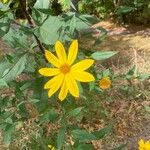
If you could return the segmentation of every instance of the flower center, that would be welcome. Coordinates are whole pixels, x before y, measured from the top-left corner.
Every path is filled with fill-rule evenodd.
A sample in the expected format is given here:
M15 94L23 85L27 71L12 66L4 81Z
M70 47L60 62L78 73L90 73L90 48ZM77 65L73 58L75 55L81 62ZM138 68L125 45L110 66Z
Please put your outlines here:
M70 66L67 64L65 64L60 67L60 71L64 74L67 74L70 70Z

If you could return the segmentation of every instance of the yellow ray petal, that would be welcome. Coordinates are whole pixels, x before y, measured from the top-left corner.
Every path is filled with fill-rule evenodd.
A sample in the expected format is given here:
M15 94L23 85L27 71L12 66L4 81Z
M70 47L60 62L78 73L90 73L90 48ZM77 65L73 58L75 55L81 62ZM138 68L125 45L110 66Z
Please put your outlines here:
M48 148L50 148L50 150L55 150L55 147L51 145L48 145Z
M75 40L71 43L69 50L67 62L70 66L72 63L73 63L76 58L78 51L78 42L79 41Z
M144 140L142 139L138 142L139 146L144 146L145 144Z
M45 51L45 56L46 58L49 62L50 63L56 67L59 67L60 65L58 58L51 53L50 51L46 50Z
M63 45L60 41L57 41L55 45L55 49L59 60L60 62L61 63L66 63L66 54L65 49Z
M59 98L62 102L66 97L68 92L67 84L66 83L66 79L64 79L61 89L59 93Z
M51 97L57 90L58 92L58 90L62 84L64 78L63 77L62 75L61 77L59 77L57 81L52 84L49 91L48 92L48 96Z
M59 74L57 75L51 79L47 82L46 83L44 86L44 89L50 89L53 85L54 84L61 81L59 80L64 78L64 75L63 74Z
M94 76L91 74L87 72L83 71L73 71L71 72L75 80L82 82L90 82L95 80Z
M41 68L40 70L39 68L39 73L44 76L52 76L56 75L60 73L59 69L55 68Z
M85 70L89 68L94 62L94 60L90 59L87 59L83 60L77 63L70 68L73 70Z
M69 92L75 97L79 97L79 89L75 80L70 74L67 74L66 77L66 82Z

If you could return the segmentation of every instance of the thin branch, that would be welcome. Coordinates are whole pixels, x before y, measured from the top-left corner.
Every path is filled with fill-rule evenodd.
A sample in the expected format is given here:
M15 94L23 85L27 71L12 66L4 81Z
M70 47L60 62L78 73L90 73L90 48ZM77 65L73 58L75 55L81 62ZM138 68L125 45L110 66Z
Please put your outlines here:
M20 6L23 13L25 17L28 21L31 28L34 28L35 26L34 20L32 18L29 13L27 9L27 5L26 7L27 1L25 0L19 0Z
M25 0L19 0L20 6L23 13L29 24L31 28L35 28L35 26L36 26L34 21L30 15L27 9L27 5L26 7L27 1ZM44 48L42 44L36 35L33 33L33 35L35 38L39 48L43 54L45 53L44 50Z

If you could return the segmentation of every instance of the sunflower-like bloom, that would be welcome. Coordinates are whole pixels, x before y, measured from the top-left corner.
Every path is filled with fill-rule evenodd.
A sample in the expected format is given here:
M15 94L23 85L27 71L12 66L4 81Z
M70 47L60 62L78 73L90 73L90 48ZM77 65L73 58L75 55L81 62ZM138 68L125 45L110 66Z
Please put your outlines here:
M146 141L146 142L142 139L138 142L139 146L139 150L150 150L150 141Z
M90 59L85 59L75 64L73 64L77 56L78 50L78 41L76 40L74 40L71 44L67 55L64 47L60 41L57 41L55 45L55 48L57 56L53 55L50 51L45 50L45 56L49 63L50 63L55 67L51 68L41 68L39 71L40 74L44 76L51 77L53 77L44 85L44 89L49 89L48 96L50 97L56 92L60 89L60 91L58 97L61 101L65 99L68 93L68 92L75 97L79 97L79 88L77 84L77 81L82 82L90 82L95 80L95 79L92 74L89 73L84 70L88 69L94 62L94 60Z
M111 81L109 77L103 77L103 78L99 80L99 87L104 90L110 88L111 84Z

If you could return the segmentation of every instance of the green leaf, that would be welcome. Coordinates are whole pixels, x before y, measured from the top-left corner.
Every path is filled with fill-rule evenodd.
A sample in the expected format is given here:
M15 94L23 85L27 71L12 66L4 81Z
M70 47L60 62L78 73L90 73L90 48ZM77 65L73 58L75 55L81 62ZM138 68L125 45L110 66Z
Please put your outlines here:
M136 71L136 66L134 64L131 69L130 68L126 75L126 79L131 79L135 73Z
M96 136L91 133L87 132L86 130L80 129L76 129L72 131L71 132L74 138L78 140L83 141L95 140L98 138Z
M36 103L40 101L39 99L29 99L29 102L34 103Z
M79 114L84 107L79 107L77 108L76 108L72 110L68 113L68 116L70 116L74 117L78 115L79 115Z
M139 78L139 80L143 81L149 78L150 78L150 74L145 73L141 73L143 74L140 74L138 78Z
M4 18L4 19L0 19L0 37L3 37L9 31L9 26L10 25L9 22L6 22L6 21L9 21ZM5 19L5 20L4 19Z
M49 45L50 44L54 45L55 43L58 39L62 40L63 35L64 37L62 30L63 32L62 26L64 25L64 21L60 18L62 17L49 16L49 17L43 24L40 28L40 30L39 28L41 38L44 43Z
M57 150L61 150L64 142L65 140L65 136L66 128L64 127L62 127L59 131L57 138Z
M107 69L102 72L103 77L107 77L111 75L111 70L109 69Z
M76 18L75 14L74 14L70 21L70 23L69 28L71 29L69 29L72 36L75 32L76 24Z
M118 53L114 51L107 51L103 52L99 51L101 52L94 52L91 56L93 59L98 60L104 60L109 58Z
M1 79L0 80L0 89L4 87L8 87L8 86L5 80Z
M7 73L4 75L2 79L6 81L7 82L14 80L17 76L21 74L25 68L25 67L27 60L27 54L25 54L22 56L13 64L12 65L9 69Z
M36 0L36 3L34 4L34 8L42 9L45 8L43 9L48 9L49 8L50 0Z
M75 147L75 150L94 150L94 148L92 144L81 143L79 144Z
M101 139L105 137L107 133L108 134L111 132L112 126L108 126L108 127L101 129L102 130L92 132L92 134L96 137L98 138L96 139Z
M46 10L50 10L50 0L37 0L33 8L32 15L35 21L41 24L46 18L47 16L48 15L44 13L40 10L44 10L42 9Z
M10 28L8 33L3 36L3 40L13 48L18 49L20 50L16 53L18 53L22 50L24 53L26 50L30 50L31 43L30 45L27 39L28 38L27 35L24 34L24 32L16 28L14 29L15 28ZM32 39L32 37L30 34L30 38Z
M5 129L4 133L4 137L3 138L4 142L7 146L11 143L13 134L15 127L14 129L14 125L8 124Z
M0 77L1 79L4 73L4 70L8 69L11 65L12 64L7 61L9 60L7 60L4 58L0 60Z
M145 110L150 113L150 106L144 106Z
M89 90L90 92L94 90L95 88L95 82L90 82L89 85Z
M117 10L118 15L119 14L123 14L121 13L125 14L130 12L136 9L134 7L126 6L120 6Z
M41 116L40 117L40 123L47 122L56 122L58 119L58 114L55 109L52 108L50 111L49 109L42 113L44 114Z

